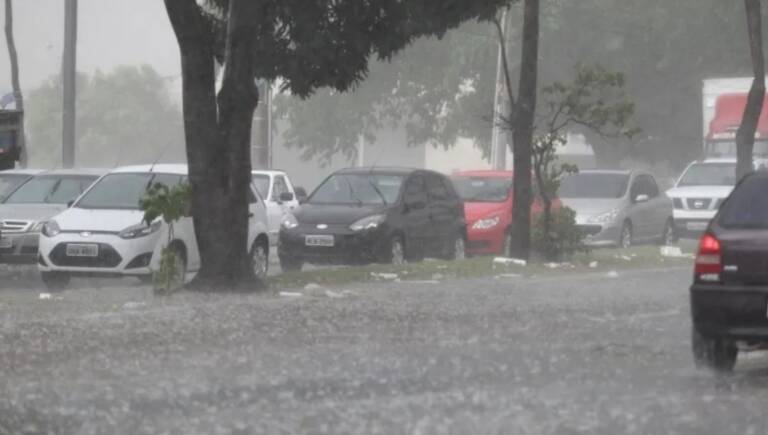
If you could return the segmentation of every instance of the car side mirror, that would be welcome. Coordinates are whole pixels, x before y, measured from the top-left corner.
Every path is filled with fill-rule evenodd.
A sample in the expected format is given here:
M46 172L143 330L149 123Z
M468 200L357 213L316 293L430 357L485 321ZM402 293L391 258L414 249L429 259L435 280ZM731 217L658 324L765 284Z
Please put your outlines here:
M635 197L635 203L643 203L648 202L650 198L649 195L645 194L640 194Z
M279 198L281 202L290 202L294 200L294 194L290 192L284 192L280 194Z

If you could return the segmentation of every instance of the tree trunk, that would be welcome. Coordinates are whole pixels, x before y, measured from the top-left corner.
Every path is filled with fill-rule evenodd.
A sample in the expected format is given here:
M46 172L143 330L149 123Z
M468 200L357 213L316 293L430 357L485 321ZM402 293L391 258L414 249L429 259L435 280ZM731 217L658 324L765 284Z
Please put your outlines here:
M755 135L765 96L765 72L764 57L762 45L761 16L761 9L760 0L745 0L745 5L749 38L750 52L753 67L754 79L749 92L741 124L736 134L737 152L737 180L753 171L753 154Z
M10 61L12 85L16 110L24 112L24 102L20 84L18 58L13 31L13 21L12 0L5 0L5 34ZM26 166L26 139L22 115L22 122L17 144L18 148L15 152L16 158L20 160L22 166Z
M510 255L517 258L528 259L530 255L532 189L531 185L533 124L536 105L539 28L539 0L525 0L524 7L524 16L521 67L518 96L513 122L513 153L514 181L513 188L514 192L512 236L511 250Z
M253 276L246 245L248 226L247 190L250 179L250 123L257 96L247 85L243 86L245 74L252 72L251 56L239 59L250 46L246 32L241 29L242 20L236 18L227 36L227 66L221 93L218 98L221 110L217 112L217 98L215 94L214 41L213 29L195 0L165 0L166 8L180 47L182 70L183 113L191 195L191 208L201 259L201 268L193 286L206 289L235 288ZM243 0L230 2L230 21L232 13L242 7ZM253 75L247 78L252 87Z

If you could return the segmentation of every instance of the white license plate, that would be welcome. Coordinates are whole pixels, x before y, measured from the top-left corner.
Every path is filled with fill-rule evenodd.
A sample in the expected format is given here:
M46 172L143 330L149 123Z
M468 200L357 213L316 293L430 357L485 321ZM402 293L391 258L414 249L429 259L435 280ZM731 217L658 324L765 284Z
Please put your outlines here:
M330 235L309 235L305 237L305 245L315 247L333 247L335 243L334 236Z
M702 231L706 229L708 224L705 222L690 222L686 223L686 229L692 231Z
M4 238L0 237L0 249L7 249L12 247L12 239L8 238Z
M98 257L98 245L94 244L68 244L66 248L66 255L69 257Z

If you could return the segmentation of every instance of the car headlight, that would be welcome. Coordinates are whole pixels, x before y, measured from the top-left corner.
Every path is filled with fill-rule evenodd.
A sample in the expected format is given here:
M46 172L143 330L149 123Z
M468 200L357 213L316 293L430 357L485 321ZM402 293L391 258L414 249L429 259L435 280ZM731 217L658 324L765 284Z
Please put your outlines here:
M372 215L359 220L352 224L349 228L354 231L360 231L374 229L383 223L385 219L385 215Z
M62 232L59 226L56 221L52 220L43 223L41 230L42 234L47 237L54 237Z
M123 230L118 234L120 238L127 239L134 239L144 237L159 231L163 223L159 220L154 222L150 225L146 225L145 223L140 224L129 227Z
M620 214L620 209L615 209L610 211L599 214L592 217L589 220L590 223L597 223L599 224L615 222Z
M292 229L298 227L299 224L297 219L291 214L286 214L283 218L281 225L283 229Z
M472 228L478 230L485 230L490 229L498 225L500 221L500 217L496 216L491 218L481 219L477 221L473 224Z

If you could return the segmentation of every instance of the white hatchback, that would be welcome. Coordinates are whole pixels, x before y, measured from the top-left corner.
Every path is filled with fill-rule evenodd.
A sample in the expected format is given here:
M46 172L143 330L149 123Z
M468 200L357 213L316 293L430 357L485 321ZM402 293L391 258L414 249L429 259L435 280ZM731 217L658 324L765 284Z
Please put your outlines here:
M188 166L179 164L158 164L118 168L99 179L68 209L53 218L45 224L40 238L38 266L45 284L52 289L63 289L73 276L117 277L134 276L148 282L159 265L160 252L167 245L168 227L159 219L149 225L143 222L144 213L139 208L139 202L150 185L160 183L171 186L186 182ZM269 247L267 215L264 202L252 184L249 208L250 214L248 242L257 278L264 280L267 276ZM182 259L185 280L191 279L200 267L200 259L192 218L186 216L174 224L172 245Z

